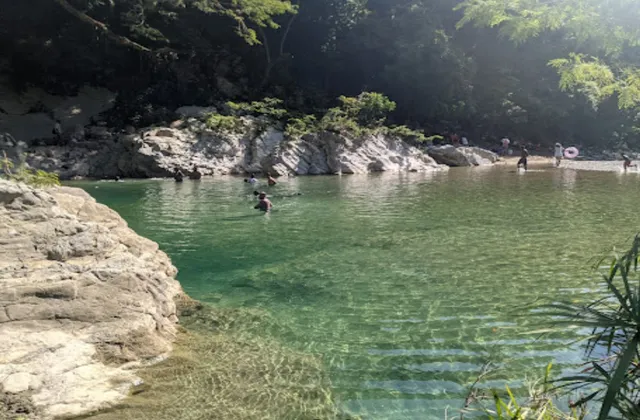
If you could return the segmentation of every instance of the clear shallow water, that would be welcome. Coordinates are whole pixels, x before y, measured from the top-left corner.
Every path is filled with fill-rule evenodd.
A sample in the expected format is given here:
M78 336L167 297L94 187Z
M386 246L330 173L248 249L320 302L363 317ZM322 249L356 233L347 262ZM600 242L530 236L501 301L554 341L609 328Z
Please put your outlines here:
M292 347L322 355L333 382L335 394L343 407L372 419L443 419L445 407L457 410L487 359L502 368L482 383L483 387L501 387L505 379L516 389L526 374L540 374L551 360L559 371L581 361L581 350L571 343L577 336L571 332L541 338L524 334L546 322L527 305L549 303L560 299L588 300L598 293L597 276L589 269L593 258L631 237L638 224L637 205L640 176L552 170L520 174L501 168L451 170L448 174L423 174L289 178L269 190L276 209L267 217L252 209L255 202L250 187L237 178L217 178L180 184L157 180L124 182L74 183L119 212L137 232L158 242L180 270L179 278L185 290L195 298L218 305L265 308L289 327L282 339Z

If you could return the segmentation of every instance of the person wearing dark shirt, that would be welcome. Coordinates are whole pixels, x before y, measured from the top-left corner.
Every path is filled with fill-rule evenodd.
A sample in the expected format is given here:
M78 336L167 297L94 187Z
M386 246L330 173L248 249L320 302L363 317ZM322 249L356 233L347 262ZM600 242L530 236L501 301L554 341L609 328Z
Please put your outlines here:
M632 163L632 162L629 156L625 154L622 154L623 161L623 168L625 172L626 172L628 168L633 167L637 167L637 165Z
M192 172L189 176L190 179L193 180L199 180L202 178L202 174L199 171L197 166L195 164L192 171Z
M523 167L525 171L527 170L529 151L525 148L523 148L521 152L521 157L517 164L517 168Z
M174 175L174 178L175 182L183 182L184 176L184 175L181 170L177 169Z

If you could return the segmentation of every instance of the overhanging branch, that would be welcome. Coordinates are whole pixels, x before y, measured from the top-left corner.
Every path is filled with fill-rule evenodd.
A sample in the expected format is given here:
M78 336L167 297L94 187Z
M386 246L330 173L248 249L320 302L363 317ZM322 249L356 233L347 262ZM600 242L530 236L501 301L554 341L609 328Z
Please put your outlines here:
M140 51L147 52L151 52L151 49L135 42L126 37L118 35L111 31L106 24L103 23L92 18L86 14L78 10L65 0L53 0L68 12L83 22L92 26L103 33L110 39L119 44Z

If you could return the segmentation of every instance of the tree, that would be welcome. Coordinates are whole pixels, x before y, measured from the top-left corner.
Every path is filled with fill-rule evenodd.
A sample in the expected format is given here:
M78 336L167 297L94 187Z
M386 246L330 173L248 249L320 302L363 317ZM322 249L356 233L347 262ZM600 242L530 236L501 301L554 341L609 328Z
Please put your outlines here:
M640 3L633 0L556 0L550 1L528 0L523 1L503 0L465 0L456 7L464 12L464 17L459 21L458 28L470 23L483 27L499 27L501 34L519 44L549 31L562 33L565 44L573 46L574 52L567 57L552 60L549 64L559 72L561 77L560 88L567 91L584 93L595 106L611 96L617 96L620 109L640 106L640 73L638 69L638 47L640 43Z
M278 27L273 18L280 15L295 12L295 7L287 0L169 0L161 2L156 1L128 0L110 0L106 2L101 0L79 0L76 7L67 0L51 0L82 22L92 26L119 44L141 51L150 52L151 48L131 39L131 37L140 38L146 41L163 42L167 44L172 42L159 29L149 24L149 15L156 14L168 19L174 19L181 8L194 8L208 14L217 14L226 16L236 21L236 32L251 45L259 43L255 27L259 28L268 27L274 28ZM112 23L127 31L128 35L119 34L113 31L108 23ZM95 13L96 17L90 15Z

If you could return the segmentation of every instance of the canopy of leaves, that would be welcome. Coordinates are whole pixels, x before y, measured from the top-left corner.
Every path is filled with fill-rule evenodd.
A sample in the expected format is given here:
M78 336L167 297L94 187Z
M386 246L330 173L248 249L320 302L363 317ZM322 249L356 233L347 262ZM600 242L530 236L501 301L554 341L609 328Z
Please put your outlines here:
M556 142L604 146L636 142L640 85L638 71L638 2L629 0L544 0L352 0L34 0L30 2L5 2L0 18L0 76L18 90L36 85L53 94L73 94L82 84L104 86L118 93L117 105L108 116L110 124L148 125L171 118L175 109L183 105L223 105L230 101L250 104L265 97L282 99L281 106L264 105L275 110L286 109L296 115L324 115L328 109L342 108L339 96L354 98L361 92L379 92L397 105L384 114L385 123L427 133L464 132L472 142L493 142L505 135L540 146L539 151ZM382 113L349 118L361 125L376 125Z
M458 24L459 28L469 23L482 27L499 27L500 33L519 45L548 31L559 32L568 46L575 50L567 59L555 59L550 64L557 69L561 77L560 87L564 90L583 93L595 106L615 94L618 98L620 108L630 108L640 106L640 82L637 69L640 43L640 2L632 0L558 0L550 1L528 0L523 1L487 0L466 0L456 7L465 14ZM589 51L600 58L588 58L582 53Z

